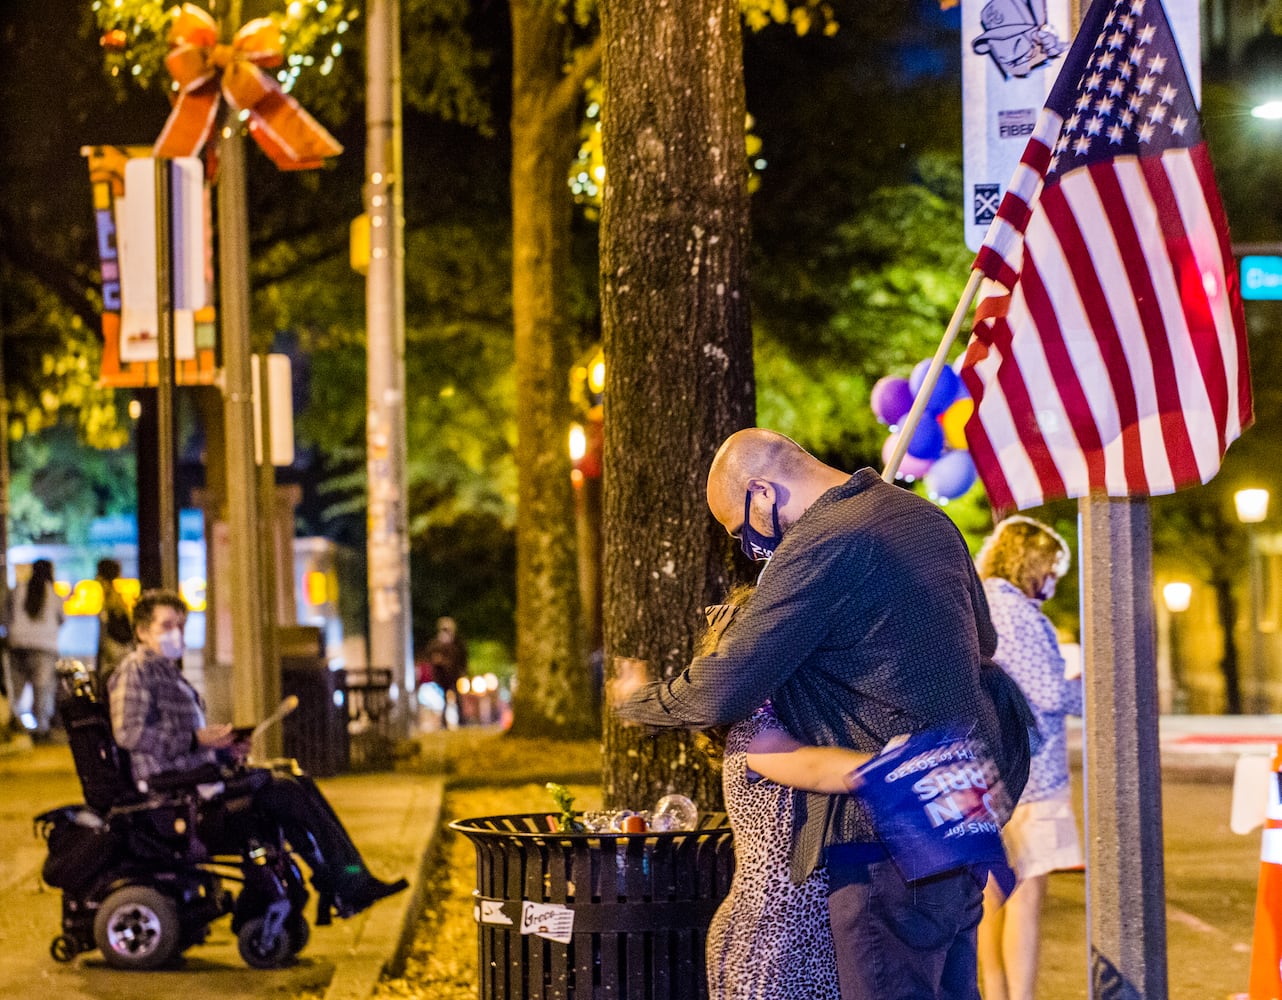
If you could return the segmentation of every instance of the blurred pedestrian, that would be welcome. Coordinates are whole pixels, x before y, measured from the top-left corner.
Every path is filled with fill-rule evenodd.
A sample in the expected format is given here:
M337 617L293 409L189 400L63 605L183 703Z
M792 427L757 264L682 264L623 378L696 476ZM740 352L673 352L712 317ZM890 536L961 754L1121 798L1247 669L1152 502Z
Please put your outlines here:
M102 593L102 601L98 615L99 629L96 663L99 690L106 693L108 680L118 664L133 649L133 630L129 608L115 584L121 573L120 563L113 559L102 559L97 563L96 578Z
M27 685L32 689L32 713L35 719L34 740L43 742L49 738L55 707L58 635L64 616L62 601L54 591L54 566L48 559L38 559L32 564L29 579L19 582L13 593L9 629L9 655L13 704L17 706Z
M984 1000L1033 1000L1039 956L1041 914L1050 871L1081 866L1082 854L1072 805L1067 752L1066 716L1082 713L1082 686L1080 674L1068 681L1055 629L1041 609L1070 565L1068 543L1049 526L1019 515L1000 522L981 548L976 561L999 640L994 658L1024 691L1044 740L1031 761L1028 781L1003 835L1010 860L1020 881L1005 902L991 880L984 896L984 914L977 934Z
M442 688L445 698L445 704L442 715L443 725L448 725L452 713L457 721L463 721L463 713L460 707L458 680L468 676L468 655L466 645L460 636L454 619L447 616L438 618L436 635L427 646L426 657L433 681Z

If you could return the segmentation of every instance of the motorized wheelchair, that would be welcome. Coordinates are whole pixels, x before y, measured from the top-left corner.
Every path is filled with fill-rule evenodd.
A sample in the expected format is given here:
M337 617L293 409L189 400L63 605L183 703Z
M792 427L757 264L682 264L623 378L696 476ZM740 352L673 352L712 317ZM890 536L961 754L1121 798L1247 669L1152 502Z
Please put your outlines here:
M211 768L182 775L165 775L140 789L132 779L127 753L114 743L105 697L96 690L96 678L76 660L59 662L60 711L86 802L45 811L35 819L36 828L49 847L42 878L62 893L62 932L52 942L51 955L63 963L97 946L109 965L124 969L152 969L168 964L190 946L205 941L211 922L229 913L241 957L253 968L275 968L289 963L308 941L309 926L303 912L308 896L299 868L279 828L254 812L251 795L270 775L260 769Z

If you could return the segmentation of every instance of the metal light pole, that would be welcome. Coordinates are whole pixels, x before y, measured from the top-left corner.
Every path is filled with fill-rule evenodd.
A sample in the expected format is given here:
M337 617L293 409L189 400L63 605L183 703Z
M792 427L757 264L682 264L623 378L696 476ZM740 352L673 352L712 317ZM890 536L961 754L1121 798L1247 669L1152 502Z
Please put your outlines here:
M1267 681L1260 624L1262 600L1262 578L1256 526L1268 516L1269 492L1263 488L1238 490L1233 496L1238 520L1247 528L1248 538L1250 646L1253 682L1253 713L1264 714L1268 712L1270 701L1267 690Z
M269 670L265 654L267 621L259 546L262 521L256 481L252 395L245 137L235 118L224 121L219 133L218 230L225 439L227 476L227 520L229 547L233 674L233 712L237 724L252 724L267 716L279 700L280 681L278 669ZM229 43L241 16L241 0L231 0L220 20L220 37ZM256 746L255 753L267 753L269 748Z
M168 158L156 157L154 163L156 271L157 278L156 299L157 314L156 465L159 564L161 587L176 592L179 588L178 555L178 519L175 493L176 485L175 358L175 309L173 259L173 211L174 199L172 163Z
M368 589L369 595L370 668L390 669L393 683L401 689L400 714L407 731L413 719L411 692L415 682L411 652L406 493L406 460L404 346L404 279L400 32L399 0L370 0L367 21L367 136L364 205L370 224L370 255L366 284L367 352Z

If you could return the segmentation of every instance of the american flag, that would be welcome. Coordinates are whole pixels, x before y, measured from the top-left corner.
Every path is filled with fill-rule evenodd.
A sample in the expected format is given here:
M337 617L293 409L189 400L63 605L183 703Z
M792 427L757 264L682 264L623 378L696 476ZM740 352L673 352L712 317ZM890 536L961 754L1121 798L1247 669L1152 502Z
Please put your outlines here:
M1158 495L1212 479L1228 446L1253 419L1243 312L1224 214L1201 132L1198 111L1160 0L1095 0L1078 33L974 266L985 275L962 375L976 405L965 434L994 509L1025 508L1063 497Z

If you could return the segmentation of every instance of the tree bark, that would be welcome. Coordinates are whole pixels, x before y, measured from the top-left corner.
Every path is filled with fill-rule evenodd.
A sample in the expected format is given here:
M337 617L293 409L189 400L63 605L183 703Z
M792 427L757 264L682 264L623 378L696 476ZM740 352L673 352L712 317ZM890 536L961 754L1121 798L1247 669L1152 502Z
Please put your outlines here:
M513 207L513 309L518 423L517 608L516 625L517 685L513 702L514 732L543 735L586 735L598 732L581 623L574 515L567 437L572 417L567 385L574 352L565 318L572 200L566 177L577 136L576 104L563 71L568 34L553 5L538 0L512 0L513 82L511 194Z
M617 656L644 658L653 678L670 678L686 667L703 624L701 608L724 598L732 571L731 541L707 513L705 478L713 454L726 435L753 422L755 402L745 265L748 237L741 28L735 0L602 0L600 11L605 44L603 138L606 175L601 223L601 290L606 371L604 435L604 634L607 678ZM606 716L604 798L611 807L646 808L668 791L687 794L703 809L720 807L720 781L682 730L653 736Z

